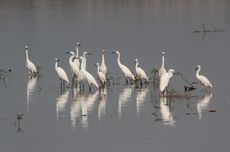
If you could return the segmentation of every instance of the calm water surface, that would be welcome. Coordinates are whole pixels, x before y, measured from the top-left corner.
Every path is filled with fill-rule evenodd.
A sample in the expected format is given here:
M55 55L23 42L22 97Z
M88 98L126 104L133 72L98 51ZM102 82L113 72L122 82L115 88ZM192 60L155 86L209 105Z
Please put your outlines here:
M0 5L0 67L4 69L12 69L4 81L0 81L0 151L8 152L17 151L21 152L28 151L152 151L225 151L229 150L230 134L229 110L230 102L229 61L230 35L229 31L230 19L230 4L228 0L172 0L112 1L114 0L83 1L79 0L75 1L32 1L26 0L20 1L9 1L1 0ZM152 85L142 89L124 85L124 81L116 62L116 56L109 52L121 49L121 60L134 71L134 59L138 58L142 67L149 73L154 68L159 68L161 63L161 51L166 51L166 69L172 68L181 73L190 81L195 81L195 66L199 63L202 67L202 73L210 79L214 87L209 93L201 92L201 86L197 85L197 90L187 93L183 93L185 83L179 76L173 76L169 87L192 98L187 99L159 98L159 92ZM61 58L60 64L71 76L68 60L69 56L64 52L75 49L76 42L80 42L82 46L79 52L86 51L92 52L92 55L87 57L87 70L96 75L95 63L101 61L100 50L107 49L106 62L110 73L116 80L117 84L109 87L105 90L97 91L94 87L92 93L81 94L75 89L67 89L61 93L59 82L54 69L54 58ZM25 44L29 45L29 53L31 60L41 67L42 77L29 79L25 66ZM24 113L23 119L19 123L13 123L16 119L16 113ZM209 32L193 32L198 30L209 30Z

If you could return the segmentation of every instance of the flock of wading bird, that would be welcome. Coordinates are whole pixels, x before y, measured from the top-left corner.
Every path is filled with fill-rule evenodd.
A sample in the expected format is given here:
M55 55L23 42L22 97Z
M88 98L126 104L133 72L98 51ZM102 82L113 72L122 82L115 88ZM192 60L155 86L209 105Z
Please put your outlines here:
M72 75L72 86L79 87L80 91L84 91L84 82L87 82L89 86L89 92L91 92L91 85L93 85L97 88L103 89L106 88L108 82L107 71L107 67L105 63L105 55L106 51L102 49L102 59L100 64L96 62L97 68L97 76L99 81L99 85L94 77L86 68L86 62L87 64L86 56L90 52L83 52L82 56L79 56L79 51L80 43L77 43L76 50L75 54L73 50L65 53L70 54L69 60L69 64L71 69ZM143 69L139 65L138 59L135 59L135 70L136 74L135 76L127 66L121 63L121 56L119 51L115 51L111 53L117 54L117 63L126 80L126 84L131 84L139 82L138 84L142 87L143 83L147 85L150 80ZM162 51L162 62L161 66L158 71L159 80L159 88L161 95L165 96L168 85L170 80L175 72L173 68L166 71L164 63L164 57L165 53ZM55 69L61 83L61 89L65 89L65 85L70 83L69 79L64 69L59 66L57 62L61 60L57 58L55 60ZM28 52L28 46L25 46L26 52L26 66L28 70L30 76L36 77L39 74L37 66L29 59ZM200 82L204 89L212 88L212 84L210 82L207 77L199 74L202 66L198 65L196 67L196 79Z

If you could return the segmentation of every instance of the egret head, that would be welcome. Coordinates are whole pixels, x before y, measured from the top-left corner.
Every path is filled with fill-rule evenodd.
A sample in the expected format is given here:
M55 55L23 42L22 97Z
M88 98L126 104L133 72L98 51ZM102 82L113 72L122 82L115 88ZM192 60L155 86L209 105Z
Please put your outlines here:
M77 46L81 46L82 45L78 42L77 41Z
M106 53L106 50L102 50L102 53Z
M82 62L84 60L83 56L80 56L79 58Z
M99 67L99 63L94 64Z
M175 71L174 69L169 69L169 71L168 72L173 74Z
M195 69L196 72L198 69L201 69L201 66L199 65L197 65Z
M69 51L65 53L68 54L74 55L76 54L72 51Z
M165 52L163 50L162 55L165 55Z
M112 53L116 54L114 53L119 54L121 53L118 51L113 51Z
M138 61L137 57L135 60L135 63L139 62Z
M56 58L55 57L55 61L60 61L60 59Z
M28 49L28 47L29 46L25 45L25 49Z
M86 51L85 52L84 50L83 55L87 55L85 54L89 55L91 55L93 54Z

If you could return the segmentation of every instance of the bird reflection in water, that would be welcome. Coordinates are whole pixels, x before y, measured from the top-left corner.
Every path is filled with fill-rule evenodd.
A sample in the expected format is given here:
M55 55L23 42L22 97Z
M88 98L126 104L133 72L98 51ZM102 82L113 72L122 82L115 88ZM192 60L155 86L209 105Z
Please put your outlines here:
M125 88L123 88L119 96L118 105L118 118L121 119L122 110L122 106L123 108L127 103L128 101L131 97L133 90L131 86L127 85L126 84Z
M97 91L92 94L86 95L80 93L80 92L75 96L71 106L70 115L71 122L73 130L75 130L76 129L77 121L78 118L81 118L81 123L82 127L86 130L88 130L88 116L89 114L92 110L94 106L98 95L98 91Z
M79 89L75 88L73 88L73 97L74 95L73 101L71 105L70 112L70 117L71 125L74 131L75 131L76 127L76 124L77 120L81 115L81 105L79 101L78 102L79 97L77 98L78 93L79 95Z
M138 89L136 93L136 108L137 116L141 115L140 114L141 109L142 110L144 103L148 90L147 88L141 88L143 89Z
M164 123L164 125L166 125L175 126L175 122L176 122L173 115L171 108L171 102L169 101L167 101L167 97L161 96L160 99L160 105L161 117Z
M27 82L27 113L29 110L29 105L31 101L31 98L35 90L35 89L37 82L38 77L34 77L33 76L29 77L29 78Z
M205 93L202 98L198 101L197 105L197 109L199 118L200 121L202 118L202 111L207 110L211 99L213 97L212 93Z
M98 119L101 120L102 116L104 116L106 112L106 108L107 96L107 89L104 89L100 90L99 100L98 113Z
M66 105L68 100L69 94L69 90L66 90L66 91L60 94L56 99L56 117L58 121L61 117L62 116L61 113L64 113L66 108Z

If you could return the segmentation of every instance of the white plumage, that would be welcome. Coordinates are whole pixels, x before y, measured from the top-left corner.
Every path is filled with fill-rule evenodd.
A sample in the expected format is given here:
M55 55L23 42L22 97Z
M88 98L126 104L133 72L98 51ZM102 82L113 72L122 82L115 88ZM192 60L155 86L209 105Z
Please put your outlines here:
M89 85L90 89L91 92L91 86L90 85L92 84L96 86L98 88L99 87L98 84L93 76L87 71L86 70L84 66L85 65L85 61L83 57L81 55L80 59L82 63L81 64L81 69L83 73L85 81L86 79Z
M107 72L107 68L105 62L105 57L104 56L106 52L105 50L102 50L102 59L101 64L99 68L99 69L106 77Z
M75 60L75 53L72 51L66 53L71 54L70 58L69 59L69 65L70 63L71 70L73 74L73 76L77 77L79 70L79 62L78 64L79 60L76 58Z
M28 52L28 46L25 46L26 52L26 66L29 73L29 74L33 74L34 75L38 73L37 69L34 63L29 59Z
M204 76L199 74L200 70L201 70L201 66L199 65L197 65L196 70L197 70L196 73L196 77L204 87L208 87L212 88L213 87L209 80L207 80L209 79Z
M173 75L174 71L175 70L171 69L167 72L163 73L163 74L160 78L160 91L163 92L165 90L169 83L170 79Z
M164 74L162 73L166 73L166 71L164 63L164 58L165 52L162 52L162 62L161 66L159 70L159 77L160 77Z
M65 71L60 67L58 67L58 63L59 59L56 58L55 61L56 61L55 64L55 69L59 78L67 83L69 83L69 80Z
M97 67L97 71L98 77L100 81L102 84L103 86L106 82L106 78L105 74L101 71L100 72L100 67L99 63L96 63Z
M143 80L148 81L148 78L144 70L140 67L138 67L139 61L138 63L138 59L135 59L135 64L136 62L135 68L137 76L141 79L145 79Z
M134 76L128 67L122 64L121 65L120 58L120 52L119 51L116 51L112 53L116 53L118 55L117 58L117 62L120 69L125 76L126 77L126 81L127 83L127 78L134 80L135 80L135 77Z

